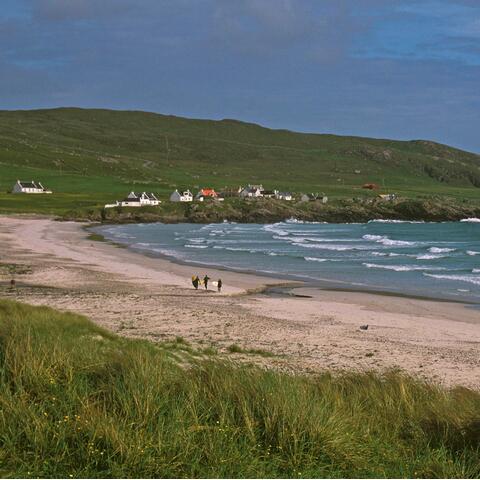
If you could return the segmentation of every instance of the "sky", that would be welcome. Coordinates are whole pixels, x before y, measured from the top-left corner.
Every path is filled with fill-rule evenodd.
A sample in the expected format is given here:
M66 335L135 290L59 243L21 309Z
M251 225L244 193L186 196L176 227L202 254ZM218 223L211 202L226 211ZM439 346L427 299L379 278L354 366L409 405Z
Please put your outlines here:
M231 118L257 123L272 128L285 128L298 131L399 139L428 139L480 153L480 0L0 0L0 109L26 109L68 106L140 110L197 118Z

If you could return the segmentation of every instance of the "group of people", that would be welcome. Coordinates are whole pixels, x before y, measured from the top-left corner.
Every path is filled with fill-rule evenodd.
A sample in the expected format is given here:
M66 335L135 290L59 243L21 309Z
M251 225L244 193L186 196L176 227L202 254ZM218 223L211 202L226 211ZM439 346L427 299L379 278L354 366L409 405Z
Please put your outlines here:
M193 275L192 278L192 284L195 289L198 290L199 286L203 284L205 288L205 290L208 290L208 284L211 279L206 275L204 276L202 280L197 276L199 275ZM219 278L217 282L212 282L215 287L216 285L218 292L221 292L222 286L222 280L220 279Z

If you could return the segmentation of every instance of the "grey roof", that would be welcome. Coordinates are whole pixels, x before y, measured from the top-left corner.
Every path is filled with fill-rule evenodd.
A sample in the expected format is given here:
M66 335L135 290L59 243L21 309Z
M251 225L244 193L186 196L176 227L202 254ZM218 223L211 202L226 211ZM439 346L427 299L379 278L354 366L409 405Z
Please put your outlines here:
M25 182L19 181L19 185L20 184L22 188L28 188L43 189L42 186L38 185L33 181L29 182Z
M142 192L143 193L136 192L131 192L130 196L131 194L133 193L134 197L131 196L128 197L124 200L128 200L133 201L139 200L142 198L146 198L150 200L157 200L156 196L152 193Z

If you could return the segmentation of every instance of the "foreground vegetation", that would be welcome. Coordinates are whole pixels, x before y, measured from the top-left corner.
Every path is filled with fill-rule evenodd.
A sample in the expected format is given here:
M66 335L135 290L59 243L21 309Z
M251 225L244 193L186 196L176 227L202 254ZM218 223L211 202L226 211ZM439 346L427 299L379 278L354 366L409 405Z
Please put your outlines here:
M165 344L154 344L117 337L79 316L0 299L0 476L5 477L369 477L478 477L480 473L479 440L480 393L461 388L447 391L397 373L391 373L381 377L371 374L320 375L316 377L291 376L238 365L218 359L210 360L181 341Z
M397 141L329 135L307 134L264 128L258 125L230 120L214 121L189 119L141 112L71 109L0 112L0 213L23 212L61 214L74 209L99 209L105 204L124 197L131 189L154 191L164 201L175 188L213 187L217 189L261 182L265 187L296 192L323 192L333 201L358 197L369 198L370 194L360 189L363 183L377 183L383 193L395 193L404 199L417 199L421 196L439 196L450 199L478 201L478 189L480 185L480 156L428 141ZM14 196L7 194L17 179L27 180L38 179L55 192L53 196Z

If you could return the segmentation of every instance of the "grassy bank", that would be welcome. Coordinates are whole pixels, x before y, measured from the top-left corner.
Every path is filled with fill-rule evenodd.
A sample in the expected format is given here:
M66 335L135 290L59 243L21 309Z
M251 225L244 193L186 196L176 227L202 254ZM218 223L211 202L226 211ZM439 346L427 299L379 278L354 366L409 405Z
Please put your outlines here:
M480 394L461 388L448 391L393 373L380 377L370 374L321 375L315 378L289 376L202 356L182 341L159 345L117 337L95 326L83 317L1 300L0 305L0 475L20 477L280 477L476 477L480 476L479 443Z
M167 202L155 207L95 209L74 209L66 212L60 217L65 220L87 220L108 223L127 223L152 222L175 223L185 222L190 223L207 223L229 221L240 223L271 223L292 218L307 221L320 221L332 223L353 222L365 222L376 219L388 219L426 221L457 221L465 218L480 217L480 202L462 201L437 197L433 198L408 199L404 198L391 202L368 198L337 200L324 205L321 201L309 202L286 202L281 200L263 199L248 201L236 199L227 199L223 202L207 202L188 204Z

